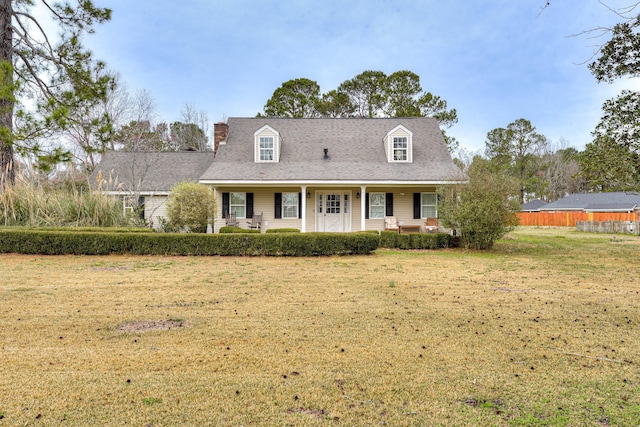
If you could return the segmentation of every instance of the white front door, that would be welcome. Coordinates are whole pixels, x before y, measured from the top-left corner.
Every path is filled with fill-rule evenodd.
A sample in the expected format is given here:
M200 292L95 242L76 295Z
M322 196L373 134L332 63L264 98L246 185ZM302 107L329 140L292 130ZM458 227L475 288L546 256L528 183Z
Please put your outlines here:
M319 192L317 198L317 230L327 232L341 232L350 231L350 225L349 192L333 191Z

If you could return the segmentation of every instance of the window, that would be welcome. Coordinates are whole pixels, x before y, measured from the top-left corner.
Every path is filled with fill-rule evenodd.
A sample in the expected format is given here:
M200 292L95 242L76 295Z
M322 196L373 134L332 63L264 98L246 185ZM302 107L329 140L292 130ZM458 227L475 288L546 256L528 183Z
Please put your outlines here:
M393 137L393 161L408 161L408 142L407 137Z
M268 137L260 137L259 139L260 161L274 161L274 138L270 136Z
M232 192L230 195L230 199L229 212L236 215L237 218L246 218L246 193Z
M384 218L385 214L385 193L369 193L369 219L380 219Z
M299 211L298 204L298 193L282 193L282 218L287 219L297 219Z
M421 193L421 218L437 218L437 197L435 193Z

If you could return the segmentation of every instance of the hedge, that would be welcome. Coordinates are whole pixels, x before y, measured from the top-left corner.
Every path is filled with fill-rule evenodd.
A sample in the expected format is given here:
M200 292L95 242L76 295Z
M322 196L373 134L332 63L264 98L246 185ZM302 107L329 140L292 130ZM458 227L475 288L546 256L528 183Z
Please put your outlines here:
M296 228L275 228L273 229L268 229L264 232L267 233L300 233L300 230Z
M219 233L225 234L230 233L260 233L260 230L256 229L244 229L240 227L236 226L225 226L220 228Z
M234 256L319 256L357 254L369 254L378 247L379 237L369 233L317 233L227 234L163 233L64 232L33 230L0 230L0 253L15 253L49 255L61 255L65 254L84 255L128 254L149 255L191 255L204 256L211 255Z
M388 248L409 249L434 249L451 247L455 247L457 240L452 236L447 233L432 233L424 234L420 233L400 234L395 231L382 231L380 234L380 247Z

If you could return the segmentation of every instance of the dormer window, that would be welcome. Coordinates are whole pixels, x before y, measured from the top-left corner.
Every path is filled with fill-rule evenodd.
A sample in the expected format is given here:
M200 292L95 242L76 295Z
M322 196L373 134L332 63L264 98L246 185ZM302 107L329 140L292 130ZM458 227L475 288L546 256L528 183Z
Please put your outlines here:
M408 146L407 137L393 137L393 161L407 161L408 157Z
M254 133L254 162L265 163L279 162L281 138L279 132L267 125L265 125Z
M411 163L413 158L412 153L412 132L403 126L402 125L398 125L387 134L384 140L385 150L387 157L387 161L391 163Z
M274 138L270 136L268 137L260 137L259 141L260 147L259 146L260 154L260 161L273 161L274 157Z

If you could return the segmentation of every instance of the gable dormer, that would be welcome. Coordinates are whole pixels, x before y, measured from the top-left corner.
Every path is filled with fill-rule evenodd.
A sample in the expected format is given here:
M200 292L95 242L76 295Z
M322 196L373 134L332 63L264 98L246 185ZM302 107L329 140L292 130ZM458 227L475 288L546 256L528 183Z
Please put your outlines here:
M258 129L254 134L254 162L259 163L275 163L279 162L281 143L280 133L268 125L266 125Z
M386 134L384 141L385 151L388 163L412 163L413 156L412 155L412 139L413 135L412 132L402 125L398 125Z

